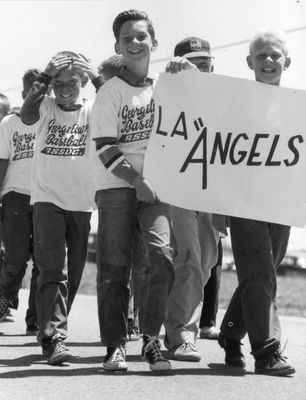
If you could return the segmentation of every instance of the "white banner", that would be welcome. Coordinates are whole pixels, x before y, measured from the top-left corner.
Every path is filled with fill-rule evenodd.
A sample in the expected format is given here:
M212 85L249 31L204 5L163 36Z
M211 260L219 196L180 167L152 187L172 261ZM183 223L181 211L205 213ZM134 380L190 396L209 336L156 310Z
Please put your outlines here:
M185 208L304 227L306 223L306 91L277 87L248 80L191 71L184 71L176 74L165 73L161 74L154 94L155 102L155 121L145 158L144 175L153 186L162 201Z

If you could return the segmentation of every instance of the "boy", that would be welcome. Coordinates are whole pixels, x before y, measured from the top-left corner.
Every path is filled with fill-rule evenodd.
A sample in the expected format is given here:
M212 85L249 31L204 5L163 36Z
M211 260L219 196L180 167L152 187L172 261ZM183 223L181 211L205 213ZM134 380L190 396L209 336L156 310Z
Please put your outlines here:
M121 13L114 19L113 30L116 41L115 46L116 53L123 56L124 67L120 75L106 82L97 96L93 109L93 135L100 161L97 170L99 186L96 195L96 201L99 212L98 243L98 281L97 285L99 322L102 341L107 347L107 354L104 359L103 366L105 370L118 371L126 371L125 346L127 331L127 315L128 311L130 271L137 223L140 227L144 239L150 267L147 297L143 299L142 327L143 339L142 355L149 364L152 371L165 373L171 369L171 363L162 356L158 335L163 322L167 297L174 278L172 258L172 251L170 247L169 207L158 200L154 191L150 184L142 175L144 154L154 121L154 102L151 96L157 80L149 74L150 53L157 48L157 42L152 24L146 13L135 10L130 10Z
M235 261L239 284L232 298L221 325L221 332L218 340L220 345L225 351L225 363L231 366L245 367L244 355L241 352L240 342L247 332L249 337L252 353L255 359L255 373L268 375L283 376L295 374L295 369L288 364L280 352L280 343L281 329L276 304L276 272L286 252L291 227L272 223L240 218L230 217L230 227L233 253ZM284 33L270 29L263 29L257 33L250 43L247 61L249 68L254 71L256 81L273 85L280 85L282 72L290 66L290 59L288 55L287 41Z
M31 200L34 206L34 240L36 261L40 274L38 279L37 298L37 308L39 328L38 339L49 364L61 364L70 358L69 352L63 341L67 336L67 316L80 282L86 258L87 246L94 192L92 179L91 158L91 141L89 135L89 119L91 105L80 96L80 91L86 84L89 77L98 87L102 80L96 76L88 60L83 56L72 52L64 51L55 55L49 63L44 73L42 73L32 87L21 109L21 117L23 122L30 125L38 122L33 165ZM45 95L51 81L55 98ZM66 255L67 246L67 267L65 261Z
M210 270L215 264L217 260L219 233L212 224L212 214L185 209L171 205L171 214L175 239L177 247L177 253L174 261L175 271L175 281L167 303L165 323L166 334L165 339L165 346L169 349L171 358L180 361L200 361L201 357L195 346L201 314L204 287L210 277ZM195 37L188 37L179 42L175 47L174 54L175 58L169 63L166 70L170 72L178 71L183 57L196 67L201 72L213 72L212 58L209 43L205 40Z
M28 126L22 123L19 115L14 114L4 118L0 126L0 181L2 201L2 216L3 238L5 247L4 264L1 271L0 280L0 320L5 318L9 311L9 307L17 309L18 305L18 294L27 267L27 263L32 255L33 265L30 288L29 304L26 316L26 335L36 335L38 331L35 298L36 292L38 271L33 252L33 208L30 204L31 176L31 168L34 151L36 125ZM40 71L36 69L30 69L23 75L23 86L22 97L24 100L34 81L38 78Z

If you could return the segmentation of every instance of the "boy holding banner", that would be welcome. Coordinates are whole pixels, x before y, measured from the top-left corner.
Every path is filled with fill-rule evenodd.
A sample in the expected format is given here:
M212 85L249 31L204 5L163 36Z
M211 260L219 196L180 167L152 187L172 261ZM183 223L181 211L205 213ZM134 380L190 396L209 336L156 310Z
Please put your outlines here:
M241 367L245 365L244 357L241 351L241 339L248 333L253 355L255 359L255 374L261 374L279 376L285 376L295 374L295 369L289 365L281 354L280 349L281 328L276 305L276 271L285 255L290 233L290 227L274 223L231 217L230 224L233 251L239 283L230 303L221 325L221 332L218 340L220 345L225 351L225 361L227 365ZM281 32L270 29L263 29L257 33L250 43L247 61L249 68L254 71L256 81L273 85L279 85L283 71L289 67L290 61L288 54L287 41L285 35Z
M102 342L107 346L107 353L104 359L103 368L109 371L126 371L128 367L125 360L130 275L134 245L138 223L144 240L150 267L147 297L142 299L144 309L142 330L143 334L142 354L153 372L168 372L171 368L170 362L163 357L158 336L163 322L167 298L172 286L174 276L170 238L169 206L157 200L155 192L148 181L142 176L144 155L153 126L155 105L152 96L156 83L156 76L149 73L150 54L158 47L152 23L145 12L130 10L118 14L113 23L113 30L116 41L115 46L116 53L123 56L124 67L120 75L108 80L98 94L93 107L93 137L96 143L97 155L97 175L99 183L96 199L99 212L98 241L97 249L98 253L97 265L98 269L97 287L98 295L98 312Z
M212 224L212 214L186 209L172 205L171 214L175 239L177 247L177 254L174 261L175 271L175 279L172 290L168 298L165 321L166 334L164 344L169 349L171 358L180 361L200 361L201 357L195 346L203 303L203 289L209 279L211 269L216 263L218 256L218 249L219 233ZM209 43L205 40L195 37L188 37L179 42L176 46L174 52L175 57L167 66L166 72L176 72L180 70L185 62L195 65L200 72L213 72L212 56Z

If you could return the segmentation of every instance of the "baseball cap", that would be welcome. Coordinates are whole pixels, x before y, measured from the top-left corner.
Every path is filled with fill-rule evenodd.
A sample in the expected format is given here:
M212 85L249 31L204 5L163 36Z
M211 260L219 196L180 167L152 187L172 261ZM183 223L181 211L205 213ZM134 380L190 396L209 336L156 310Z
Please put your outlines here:
M183 56L186 58L204 57L208 57L213 58L213 57L210 52L210 45L208 41L195 37L188 37L179 42L175 47L174 52L174 56Z

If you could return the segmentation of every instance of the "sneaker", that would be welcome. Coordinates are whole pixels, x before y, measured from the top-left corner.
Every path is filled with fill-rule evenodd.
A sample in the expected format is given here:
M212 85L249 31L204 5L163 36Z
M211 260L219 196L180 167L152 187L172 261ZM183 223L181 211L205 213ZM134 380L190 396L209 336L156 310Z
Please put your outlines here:
M26 330L26 335L29 336L37 336L38 332L38 326L35 324L29 324L31 325L27 325Z
M133 328L130 330L128 330L128 341L138 341L140 339L140 335L137 328Z
M58 365L63 363L71 359L71 355L69 352L69 350L65 345L59 333L55 334L52 338L48 340L42 345L43 355L47 357L47 360L48 364L53 365Z
M220 333L219 337L218 338L218 342L221 348L223 348L225 352L225 361L226 365L233 367L245 367L245 359L243 354L241 351L241 345L240 341L239 341L226 337Z
M118 347L107 347L107 353L104 359L103 365L103 369L107 371L127 371L128 368L125 359L125 349L122 345Z
M280 352L276 351L256 360L255 361L255 374L259 374L275 376L285 376L292 375L296 372L295 369L286 362L286 357L282 356Z
M12 306L11 301L6 299L5 297L1 296L0 297L0 322L4 321L7 316L8 316L10 311L9 308L10 307Z
M201 357L199 353L195 347L191 342L186 342L181 345L177 346L170 350L171 358L175 360L182 361L197 362L201 360Z
M145 335L147 336L143 336L143 341L144 341L142 349L142 355L144 360L150 364L150 368L152 372L166 373L171 370L171 363L162 356L161 350L161 346L158 337L153 336L149 336Z
M200 331L200 338L202 339L206 339L217 340L219 336L220 332L220 331L217 327L213 326L204 326L206 327L202 327Z

